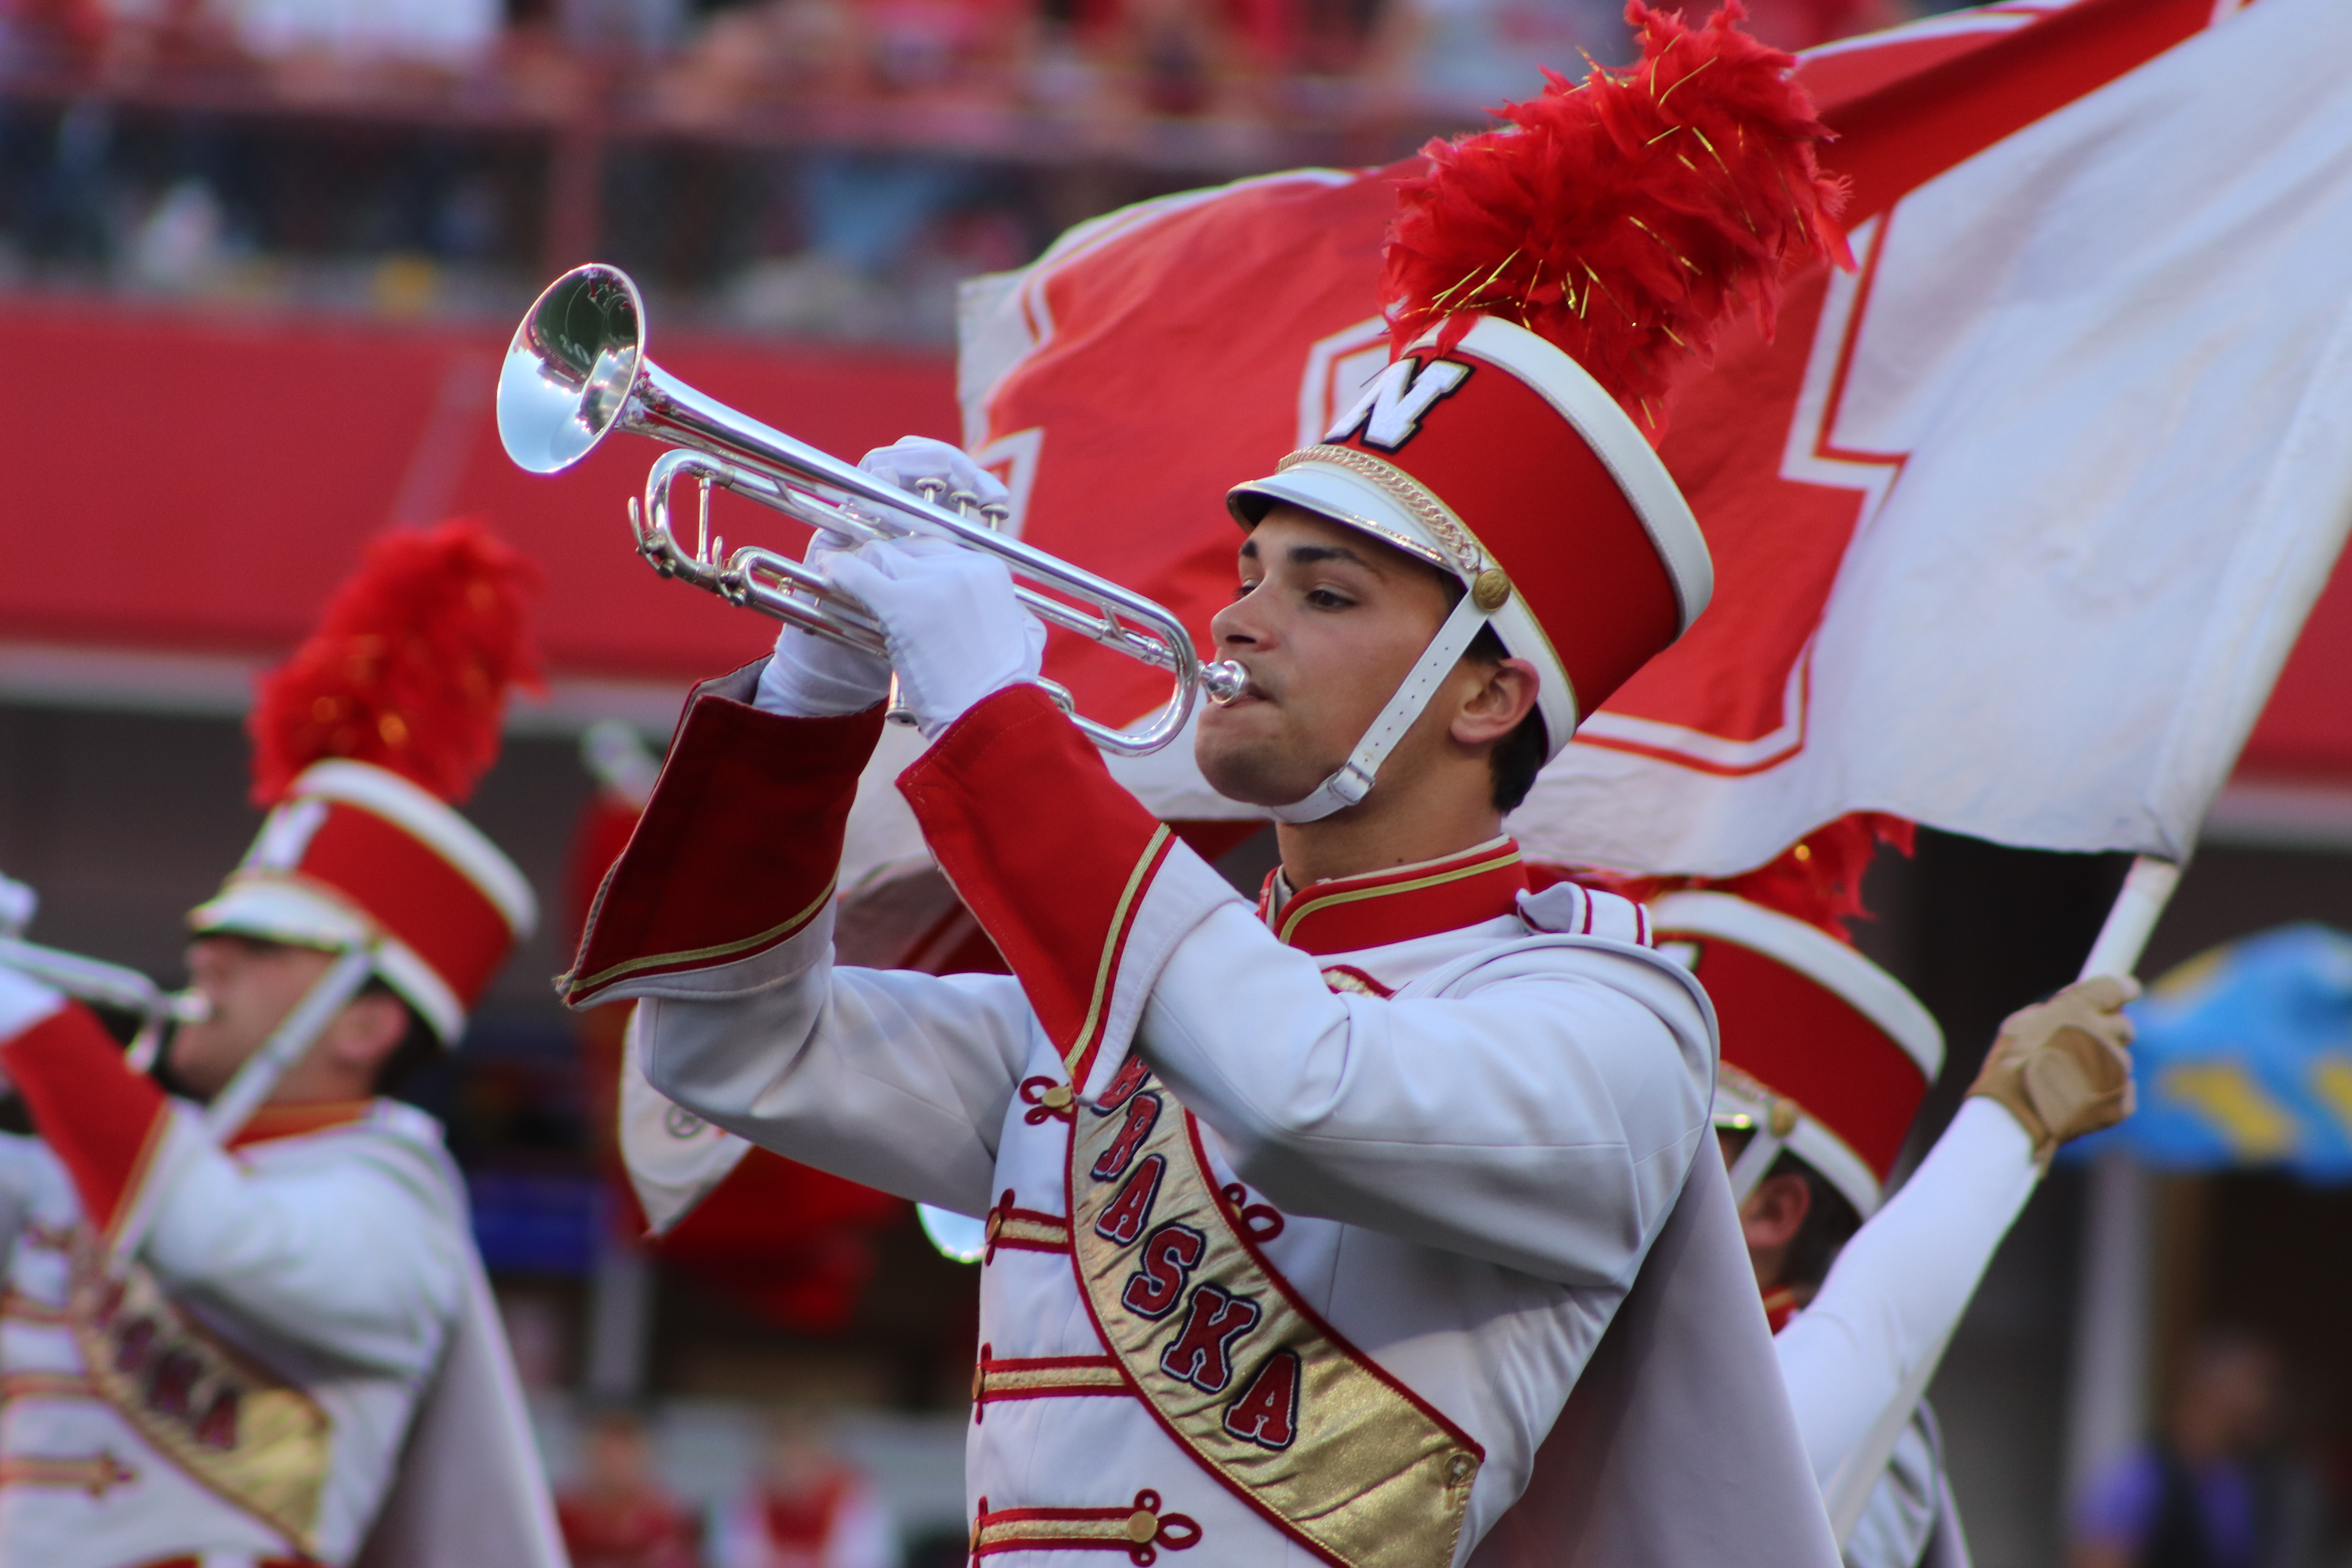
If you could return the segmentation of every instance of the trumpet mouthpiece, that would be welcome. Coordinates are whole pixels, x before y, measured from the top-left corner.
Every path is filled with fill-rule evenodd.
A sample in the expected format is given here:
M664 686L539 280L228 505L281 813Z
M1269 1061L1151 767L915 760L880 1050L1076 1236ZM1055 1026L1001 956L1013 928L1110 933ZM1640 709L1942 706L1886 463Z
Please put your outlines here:
M1248 671L1235 660L1223 660L1204 664L1199 668L1198 681L1204 694L1220 706L1230 704L1244 693L1249 680Z

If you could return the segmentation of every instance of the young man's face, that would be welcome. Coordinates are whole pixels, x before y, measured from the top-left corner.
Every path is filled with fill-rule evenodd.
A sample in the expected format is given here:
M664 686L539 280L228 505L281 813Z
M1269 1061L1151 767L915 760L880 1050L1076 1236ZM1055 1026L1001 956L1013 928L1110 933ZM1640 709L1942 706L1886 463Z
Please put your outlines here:
M216 932L199 937L189 945L186 954L192 986L210 1001L210 1016L202 1022L181 1025L171 1040L168 1061L174 1077L193 1093L208 1097L221 1089L332 963L335 955L328 952Z
M1449 612L1450 601L1437 570L1368 535L1282 504L1258 523L1241 550L1239 595L1211 622L1216 658L1237 659L1251 676L1243 695L1231 704L1205 706L1196 732L1196 759L1207 782L1223 796L1247 804L1276 806L1303 798L1342 763L1400 686Z

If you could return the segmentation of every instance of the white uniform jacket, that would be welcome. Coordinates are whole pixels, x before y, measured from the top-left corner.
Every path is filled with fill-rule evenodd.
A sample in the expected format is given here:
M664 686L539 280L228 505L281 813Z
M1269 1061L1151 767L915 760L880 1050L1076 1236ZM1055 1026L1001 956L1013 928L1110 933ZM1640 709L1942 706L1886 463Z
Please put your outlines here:
M1994 1254L2034 1190L2040 1174L2030 1137L2012 1114L1991 1099L1970 1097L1915 1172L1843 1249L1813 1300L1781 1330L1774 1341L1810 1462L1825 1489L1902 1391L1925 1356L1939 1352L1962 1315ZM1966 1568L1968 1557L1930 1417L1921 1416L1903 1435L1845 1549L1854 1568L1907 1568L1928 1560L1937 1568Z
M1340 1550L1284 1513L1278 1495L1209 1463L1170 1402L1141 1397L1153 1363L1205 1390L1259 1389L1281 1351L1250 1344L1260 1308L1203 1283L1139 1362L1118 1313L1170 1314L1191 1261L1152 1249L1109 1308L1084 1284L1091 1233L1112 1236L1119 1206L1073 1226L1087 1186L1072 1140L1108 1137L1118 1108L1164 1094L1243 1245L1263 1264L1265 1313L1318 1328L1455 1445L1444 1473L1467 1493L1428 1568L1467 1561L1527 1490L1556 1427L1575 1459L1499 1562L1827 1564L1835 1556L1797 1445L1707 1131L1714 1059L1712 1013L1685 973L1649 951L1633 908L1569 886L1532 900L1508 839L1441 861L1305 889L1265 919L1114 784L1072 726L1032 687L1000 692L965 716L900 781L936 858L1018 976L934 976L833 966L831 885L849 798L879 718L782 719L749 708L750 670L698 695L637 835L604 887L567 993L580 1005L635 996L644 1066L654 1085L695 1113L785 1154L905 1196L990 1219L968 1479L976 1552L1045 1566L1058 1551L1120 1542L1139 1565L1171 1551L1225 1565L1402 1562L1379 1547ZM1655 1247L1686 1289L1656 1289L1584 1420L1560 1418ZM1317 1398L1367 1390L1307 1378L1249 1428L1270 1449L1315 1423ZM1742 1505L1713 1523L1689 1492L1728 1485ZM1122 1137L1092 1169L1124 1172L1137 1144ZM1344 1440L1315 1462L1338 1470L1356 1461ZM1348 1429L1377 1445L1370 1416Z
M381 1520L423 1408L452 1404L446 1371L463 1363L475 1473L498 1477L505 1521L468 1516L472 1542L521 1568L561 1563L551 1518L471 1237L463 1185L431 1117L392 1100L263 1110L228 1151L211 1142L195 1110L131 1075L94 1019L72 1005L1 1046L0 1058L33 1108L44 1138L0 1137L0 1194L8 1287L0 1305L0 1563L55 1568L121 1568L199 1558L205 1568L354 1562ZM407 1568L453 1568L475 1559L441 1548L420 1555Z

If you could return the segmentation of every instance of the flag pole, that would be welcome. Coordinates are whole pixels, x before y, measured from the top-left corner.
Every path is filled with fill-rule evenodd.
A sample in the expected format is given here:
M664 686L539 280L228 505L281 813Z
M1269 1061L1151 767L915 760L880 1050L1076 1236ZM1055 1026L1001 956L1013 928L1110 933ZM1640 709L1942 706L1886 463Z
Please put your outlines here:
M2119 1431L2127 1442L2136 1425L2145 1312L2134 1310L2140 1282L2129 1258L2111 1258L2090 1278L2077 1322L2096 1325L2107 1352L2095 1357L2078 1356L2071 1403L2075 1431L2070 1440L2070 1475L2105 1455L2084 1457L2085 1442L2109 1443ZM1852 1532L1950 1342L1958 1320L1919 1361L1866 1436L1842 1462L1824 1486L1824 1499L1835 1537L1843 1547ZM2132 973L2179 879L2181 864L2143 855L2136 858L2077 977ZM2095 1248L2109 1233L2119 1238L2138 1233L2123 1209L2137 1201L2137 1192L2104 1173L2094 1189L2090 1232Z

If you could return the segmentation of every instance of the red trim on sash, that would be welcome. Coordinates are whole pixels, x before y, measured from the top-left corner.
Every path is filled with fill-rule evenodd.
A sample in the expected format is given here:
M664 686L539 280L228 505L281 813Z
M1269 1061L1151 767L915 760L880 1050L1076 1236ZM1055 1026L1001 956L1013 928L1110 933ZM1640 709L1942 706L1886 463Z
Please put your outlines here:
M1041 689L1024 682L994 694L967 711L898 780L940 867L1006 960L1076 1086L1083 1087L1098 1048L1128 933L1175 838L1108 773L1097 751Z
M1487 1452L1481 1445L1395 1375L1381 1369L1321 1317L1265 1257L1250 1225L1244 1223L1232 1225L1234 1237L1271 1284L1312 1327L1370 1374L1384 1381L1464 1447L1475 1455L1482 1468ZM1202 1142L1198 1119L1185 1110L1185 1131L1192 1156L1204 1180L1213 1180L1213 1170Z
M847 817L859 775L882 731L881 708L839 718L787 719L706 689L694 698L647 807L599 892L573 970L562 980L567 1004L579 1007L624 980L709 968L757 956L786 942L821 913L837 871Z
M1517 896L1528 887L1527 872L1516 843L1507 840L1437 861L1367 875L1319 882L1294 893L1279 912L1266 915L1262 897L1261 914L1285 943L1317 956L1352 952L1456 930L1515 912Z
M110 1239L141 1191L148 1167L169 1123L168 1101L153 1082L130 1070L121 1047L82 1004L71 1002L52 1016L0 1045L0 1063L23 1094L37 1130L66 1167L77 1188L84 1213Z

